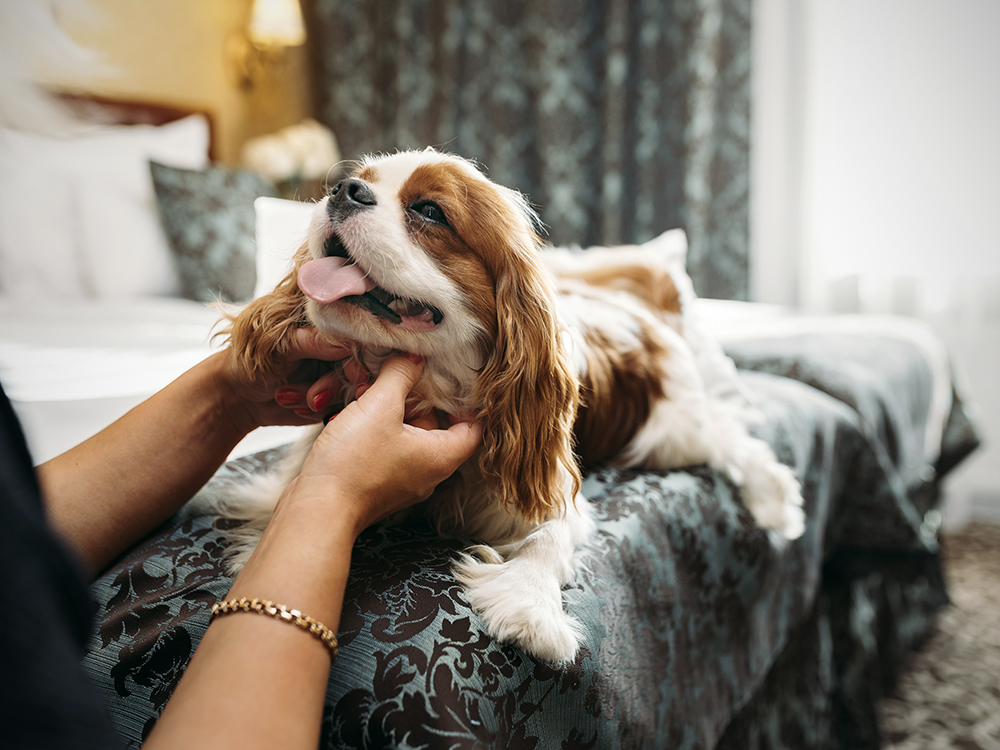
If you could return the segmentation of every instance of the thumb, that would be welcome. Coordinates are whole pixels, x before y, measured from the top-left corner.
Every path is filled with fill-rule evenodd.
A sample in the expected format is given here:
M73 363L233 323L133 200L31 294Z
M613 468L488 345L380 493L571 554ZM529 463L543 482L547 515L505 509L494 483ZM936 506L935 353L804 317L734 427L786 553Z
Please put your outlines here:
M458 422L450 426L448 430L437 432L441 437L442 449L456 461L463 462L471 457L481 444L483 432L482 424L470 422Z
M424 367L424 360L414 355L393 355L384 361L374 383L358 399L358 404L370 404L372 408L385 412L392 410L402 412L406 398L422 374Z
M456 422L447 429L426 429L407 424L403 428L418 440L432 446L435 454L445 463L453 463L457 466L472 456L482 443L483 428L480 423L466 422Z

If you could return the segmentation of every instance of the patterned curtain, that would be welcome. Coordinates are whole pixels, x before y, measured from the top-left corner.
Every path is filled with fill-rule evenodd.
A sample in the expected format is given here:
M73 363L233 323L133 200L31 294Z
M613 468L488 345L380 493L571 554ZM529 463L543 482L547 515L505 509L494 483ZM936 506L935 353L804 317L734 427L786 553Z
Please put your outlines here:
M749 89L751 0L311 0L303 4L309 21L319 117L335 130L345 158L431 145L479 161L494 181L523 191L537 208L554 244L603 245L642 242L673 226L686 228L690 244L688 266L700 296L746 300L748 292Z

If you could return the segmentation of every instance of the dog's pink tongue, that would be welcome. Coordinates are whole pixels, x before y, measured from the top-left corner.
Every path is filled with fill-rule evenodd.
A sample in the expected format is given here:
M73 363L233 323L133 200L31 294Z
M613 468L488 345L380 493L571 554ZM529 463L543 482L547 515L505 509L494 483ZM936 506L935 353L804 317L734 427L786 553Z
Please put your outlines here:
M309 261L300 268L297 279L299 288L307 297L321 304L328 304L347 296L362 295L374 288L374 284L369 281L361 269L355 264L348 265L348 259L340 257L325 257Z

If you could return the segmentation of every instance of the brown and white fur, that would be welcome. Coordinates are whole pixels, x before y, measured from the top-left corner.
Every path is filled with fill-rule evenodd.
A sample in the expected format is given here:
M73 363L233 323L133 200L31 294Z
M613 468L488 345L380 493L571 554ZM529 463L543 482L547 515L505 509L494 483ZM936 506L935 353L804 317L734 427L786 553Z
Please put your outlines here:
M792 471L779 463L766 443L750 437L738 410L709 398L680 327L680 301L669 274L612 257L583 268L562 262L558 277L546 266L535 229L537 219L520 194L494 184L466 160L429 150L369 158L317 205L307 241L295 257L294 268L272 293L254 301L234 319L229 336L238 361L248 374L270 373L295 327L311 323L330 339L353 344L356 360L374 375L387 355L399 351L423 355L427 366L411 397L410 408L476 418L483 424L483 448L421 507L441 533L479 541L454 567L469 602L494 638L516 643L541 660L560 661L574 658L579 635L577 621L562 609L561 587L574 576L574 553L594 531L589 501L581 494L581 467L601 463L663 470L708 463L740 487L743 501L761 527L792 539L802 533L801 494ZM231 516L253 520L238 533L236 567L242 566L268 520L280 491L296 474L319 428L298 446L281 470L226 509ZM354 398L350 384L342 395Z

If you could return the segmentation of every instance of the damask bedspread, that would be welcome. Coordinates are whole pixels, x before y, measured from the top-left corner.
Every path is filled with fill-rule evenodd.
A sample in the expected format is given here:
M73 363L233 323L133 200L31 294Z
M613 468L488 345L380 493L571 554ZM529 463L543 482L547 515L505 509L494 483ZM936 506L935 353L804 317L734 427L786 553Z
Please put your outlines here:
M823 587L824 565L846 547L903 555L933 555L936 542L923 517L940 475L976 446L976 437L959 400L950 398L934 451L912 436L914 424L922 437L931 419L935 385L933 364L913 342L891 337L878 341L823 330L801 341L784 335L736 341L727 348L765 417L757 429L802 481L808 520L804 537L784 544L756 528L729 481L704 467L666 473L597 469L585 477L584 492L595 504L598 532L583 554L581 572L564 594L570 612L580 621L584 638L574 664L541 664L514 647L492 641L467 603L449 568L466 540L442 540L420 525L370 528L355 547L339 635L342 650L331 671L321 746L325 748L712 748L759 691L787 646L810 621ZM92 586L100 618L84 665L102 690L128 746L137 747L159 713L208 624L209 608L226 594L231 581L223 572L225 545L219 520L186 509L121 559ZM281 449L228 463L211 482L234 482L273 463Z

